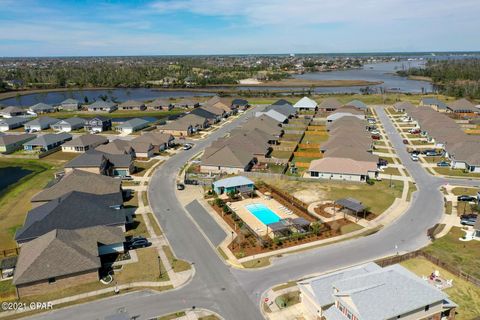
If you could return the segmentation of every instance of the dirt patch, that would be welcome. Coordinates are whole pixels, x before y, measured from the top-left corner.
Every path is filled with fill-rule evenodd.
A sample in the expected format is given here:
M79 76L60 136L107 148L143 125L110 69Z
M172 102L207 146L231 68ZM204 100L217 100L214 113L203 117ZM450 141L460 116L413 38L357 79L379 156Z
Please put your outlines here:
M309 204L323 199L325 198L325 194L322 190L316 189L308 189L304 190L300 190L293 193L291 194L295 197L304 202Z

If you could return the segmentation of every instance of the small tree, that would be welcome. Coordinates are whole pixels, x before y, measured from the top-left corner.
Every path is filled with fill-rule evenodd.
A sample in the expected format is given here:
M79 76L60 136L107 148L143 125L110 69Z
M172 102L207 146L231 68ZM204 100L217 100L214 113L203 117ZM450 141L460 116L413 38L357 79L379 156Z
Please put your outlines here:
M319 222L315 222L310 225L310 227L311 231L316 235L318 236L320 234L321 228L321 223Z

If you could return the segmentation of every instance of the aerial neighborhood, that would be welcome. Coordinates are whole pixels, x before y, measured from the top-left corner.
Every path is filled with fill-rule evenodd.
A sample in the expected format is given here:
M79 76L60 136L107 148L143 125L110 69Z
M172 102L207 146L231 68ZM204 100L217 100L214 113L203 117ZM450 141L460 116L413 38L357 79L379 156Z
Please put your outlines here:
M165 238L173 231L160 223L163 218L155 212L169 186L154 174L182 154L186 162L180 163L172 181L179 203L208 217L226 237L222 239L208 232L207 236L231 265L251 268L281 254L294 255L298 251L375 233L402 218L418 190L412 168L420 168L423 179L474 179L480 172L480 141L476 134L480 110L470 100L442 101L432 97L422 98L418 102L398 101L386 106L369 105L359 99L315 98L309 97L271 99L269 104L252 104L246 99L214 96L198 101L190 99L112 102L98 101L85 106L75 99L67 99L55 106L39 103L28 108L7 107L0 110L0 151L4 157L53 161L55 170L49 172L49 183L32 195L20 215L22 220L9 241L14 248L5 248L1 275L12 285L11 298L22 299L66 292L73 296L69 288L77 288L78 293L107 289L116 294L138 282L147 281L174 288L182 285L192 274L192 264L175 257ZM465 312L457 294L449 295L458 283L457 268L449 264L447 270L441 269L429 251L417 251L346 268L284 284L280 281L261 295L266 318L289 319L288 313L310 319L452 319ZM478 189L469 183L461 186L442 184L443 202L432 204L446 210L440 224L429 225L428 236L433 239L459 234L463 248L480 238L480 220L476 220L479 200ZM174 112L172 117L152 120L148 112ZM120 111L135 112L135 116L118 120L114 115ZM382 300L382 304L371 306L371 299ZM196 144L206 141L204 149L197 149ZM418 261L425 265L422 270L415 267ZM149 271L141 271L144 264L150 265Z

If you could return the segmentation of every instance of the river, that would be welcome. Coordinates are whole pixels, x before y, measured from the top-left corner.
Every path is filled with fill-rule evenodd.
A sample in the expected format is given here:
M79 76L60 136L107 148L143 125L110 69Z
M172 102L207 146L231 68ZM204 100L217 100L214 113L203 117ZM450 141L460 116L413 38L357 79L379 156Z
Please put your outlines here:
M383 90L412 93L432 92L432 84L425 81L411 80L405 77L396 76L395 72L402 69L412 67L420 67L424 64L425 60L416 59L418 60L367 64L360 69L354 69L341 71L319 72L307 73L300 75L295 75L294 78L313 80L363 80L377 82L381 81L382 84L370 86L370 88L376 92ZM91 102L99 99L103 96L107 96L109 100L124 101L131 99L145 101L157 98L172 98L202 96L211 96L215 94L211 93L185 90L179 91L173 91L157 89L143 88L115 88L117 89L94 90L72 90L56 92L38 93L24 95L6 99L0 101L3 105L22 106L30 106L40 102L51 104L58 104L62 101L68 98L74 98L85 103L85 97ZM358 93L366 86L352 86L344 87L341 86L337 87L318 87L314 88L314 93ZM285 87L272 87L238 86L236 87L215 87L219 90L230 89L257 91L275 90L292 91L300 91L311 88Z

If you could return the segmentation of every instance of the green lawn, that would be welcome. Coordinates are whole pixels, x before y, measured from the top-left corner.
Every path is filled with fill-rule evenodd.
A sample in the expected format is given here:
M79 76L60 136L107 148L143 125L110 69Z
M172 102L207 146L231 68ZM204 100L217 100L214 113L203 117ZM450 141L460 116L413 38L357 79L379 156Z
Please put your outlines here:
M162 246L163 249L172 267L174 272L179 272L186 271L191 269L191 265L189 262L182 260L177 259L174 255L170 247L168 246Z
M383 170L384 171L379 173L390 175L400 175L400 173L399 169L391 167L388 167L383 169Z
M242 263L242 266L245 268L258 268L265 267L270 265L270 261L269 258L265 257L263 258L255 259Z
M129 226L127 226L127 230L125 234L125 236L137 236L150 237L150 234L149 234L142 216L138 214L134 218L134 222Z
M150 221L150 223L156 235L158 236L162 235L162 232L160 227L156 221L158 221L154 218L153 213L149 212L147 214Z
M363 227L357 224L353 223L352 223L350 224L349 224L342 226L340 230L341 232L341 234L345 234L353 232L359 230L363 229Z
M293 152L294 151L284 151L274 150L271 154L272 157L282 159L289 159Z
M307 194L308 198L303 200L309 203L324 200L336 200L347 197L353 197L360 201L366 206L370 208L371 212L378 215L384 212L393 202L395 198L400 198L403 190L403 182L392 180L393 187L390 189L390 182L386 180L380 181L376 181L373 186L361 183L345 183L322 180L316 181L300 181L272 179L262 179L266 183L275 186L288 193L300 197L299 194Z
M111 113L99 112L101 113L85 112L57 112L51 115L57 118L68 118L75 117L88 118L92 118L98 116L106 116L115 119L115 118L132 117L151 117L162 118L185 112L181 109L173 109L170 111L120 111L118 110Z
M42 190L53 177L54 172L58 171L63 161L52 159L49 161L44 159L40 160L12 159L6 158L0 158L0 167L10 167L14 166L33 171L31 173L6 189L0 194L0 250L10 249L16 247L16 243L13 239L16 230L22 226L24 222L26 214L32 207L30 200L35 194Z
M436 168L432 168L439 174L448 176L467 177L480 177L480 173L474 173L466 172L460 169L452 169L448 167L434 167Z
M459 268L465 272L475 277L480 279L480 268L477 267L480 265L480 241L475 241L463 242L458 239L463 237L465 233L459 227L453 227L447 235L441 238L436 240L430 245L424 249L424 251L431 254L445 262Z
M427 260L423 258L415 258L403 262L400 264L420 277L423 276L427 276L435 270L440 271L440 276L446 279L453 279L453 287L443 290L455 303L459 305L457 309L456 308L457 313L455 317L456 320L466 320L477 319L480 314L480 288L467 281L461 279L452 274Z
M293 305L300 303L300 291L296 291L288 292L277 297L276 296L275 302L276 304L280 309L287 308Z
M480 191L480 189L475 188L459 187L454 187L456 188L452 188L451 192L455 195L457 196L461 195L465 195L476 196L478 191Z
M328 140L329 136L327 135L309 135L305 134L304 138L302 139L301 143L315 143L315 144L324 142Z

